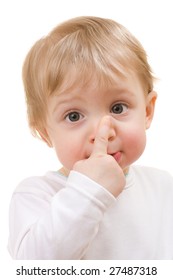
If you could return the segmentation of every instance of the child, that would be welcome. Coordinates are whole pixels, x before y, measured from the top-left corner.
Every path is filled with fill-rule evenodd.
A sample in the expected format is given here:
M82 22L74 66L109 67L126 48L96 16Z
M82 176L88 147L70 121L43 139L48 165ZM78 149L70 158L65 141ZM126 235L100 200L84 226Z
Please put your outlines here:
M16 259L136 259L173 259L173 178L165 172L152 168L131 165L142 155L145 148L146 140L146 131L150 126L153 118L155 103L157 95L153 90L153 83L154 79L143 48L136 38L122 26L112 20L94 17L78 17L65 22L56 27L50 34L37 42L32 48L26 58L23 69L23 78L26 95L29 123L33 133L40 136L49 146L54 148L62 167L59 171L49 172L41 177L31 177L20 183L13 195L10 208L10 225L9 250L12 257Z

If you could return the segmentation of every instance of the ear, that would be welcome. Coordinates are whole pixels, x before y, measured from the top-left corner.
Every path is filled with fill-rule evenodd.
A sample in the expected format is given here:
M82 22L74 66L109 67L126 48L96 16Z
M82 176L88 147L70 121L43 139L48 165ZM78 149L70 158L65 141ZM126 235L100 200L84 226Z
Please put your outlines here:
M155 91L151 91L148 95L146 99L146 128L147 130L150 126L153 119L155 108L155 104L157 97L157 93Z
M53 147L52 143L46 130L47 129L41 129L43 130L38 130L38 132L41 138L49 147Z

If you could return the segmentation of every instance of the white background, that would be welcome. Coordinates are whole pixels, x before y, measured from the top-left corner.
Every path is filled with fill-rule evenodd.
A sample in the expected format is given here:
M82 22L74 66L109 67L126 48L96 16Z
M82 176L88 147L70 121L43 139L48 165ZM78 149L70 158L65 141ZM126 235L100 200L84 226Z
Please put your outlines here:
M141 1L137 0L109 0L101 1L88 0L84 1L78 0L12 0L0 1L0 102L0 118L1 138L0 153L1 167L0 186L1 190L0 201L1 224L0 233L0 253L5 261L10 259L6 248L8 236L8 212L9 202L13 191L19 181L28 176L36 175L40 175L49 170L57 170L60 166L53 150L49 148L45 144L31 136L27 123L25 102L21 74L22 64L26 54L35 41L46 34L60 22L75 16L88 15L93 15L111 18L123 24L140 40L147 52L149 57L149 61L156 75L160 80L156 86L158 96L155 118L151 127L147 132L148 141L146 150L138 163L165 169L173 174L173 166L172 162L173 150L173 136L172 132L173 110L173 87L172 83L173 77L173 73L172 69L173 65L173 18L172 13L171 0L145 0Z

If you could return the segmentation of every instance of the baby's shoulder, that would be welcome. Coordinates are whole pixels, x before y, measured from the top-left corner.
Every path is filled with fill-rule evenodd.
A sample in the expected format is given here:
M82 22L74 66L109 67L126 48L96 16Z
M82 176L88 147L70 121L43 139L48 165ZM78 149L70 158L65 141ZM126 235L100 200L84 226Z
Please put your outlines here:
M173 191L173 176L167 171L152 167L142 166L135 165L131 167L131 169L134 175L136 180L141 182L146 185L151 185L157 187L167 187L172 189Z
M134 172L140 174L144 174L151 175L151 174L155 176L162 176L160 177L164 176L162 177L166 176L171 177L173 178L173 177L168 171L153 167L138 165L132 165L131 168Z
M26 178L19 183L14 192L15 193L25 193L29 194L48 193L51 195L53 195L54 194L65 186L65 179L56 172L48 171L45 175L41 176L34 176Z

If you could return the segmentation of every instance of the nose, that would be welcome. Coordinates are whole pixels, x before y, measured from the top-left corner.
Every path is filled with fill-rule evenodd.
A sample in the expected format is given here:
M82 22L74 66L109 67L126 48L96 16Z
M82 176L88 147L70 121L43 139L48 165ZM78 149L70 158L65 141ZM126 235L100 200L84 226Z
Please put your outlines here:
M101 119L97 120L96 120L92 122L92 125L90 137L90 143L94 143L95 139L98 129L99 125L101 121ZM113 141L116 137L116 129L114 123L114 119L110 116L108 116L108 117L110 121L110 127L109 131L108 140L109 142Z

